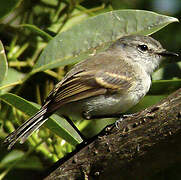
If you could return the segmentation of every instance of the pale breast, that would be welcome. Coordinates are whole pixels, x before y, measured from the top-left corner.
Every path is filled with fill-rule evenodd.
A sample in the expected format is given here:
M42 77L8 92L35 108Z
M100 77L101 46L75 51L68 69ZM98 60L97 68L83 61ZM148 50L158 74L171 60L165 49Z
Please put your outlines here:
M143 97L144 97L149 90L151 85L151 78L149 74L143 69L145 68L139 67L138 67L136 76L137 82L136 81L135 86L132 90L132 93L136 94L136 95L138 99L138 101Z

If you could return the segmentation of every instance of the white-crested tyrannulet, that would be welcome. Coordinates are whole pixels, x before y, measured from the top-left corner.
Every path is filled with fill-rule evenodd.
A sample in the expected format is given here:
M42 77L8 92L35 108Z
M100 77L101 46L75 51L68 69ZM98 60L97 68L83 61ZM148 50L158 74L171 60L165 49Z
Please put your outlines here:
M141 98L145 96L149 89L151 84L151 74L158 67L162 60L162 56L175 56L178 54L166 51L159 42L148 36L134 35L126 36L121 38L114 43L105 51L97 54L75 65L71 71L67 73L63 80L58 83L48 96L43 106L36 114L23 124L16 130L6 137L4 142L8 144L10 149L20 138L20 142L22 143L36 130L56 111L58 110L62 115L71 117L73 119L80 119L82 118L89 119L101 117L106 117L126 112L130 108L139 102Z

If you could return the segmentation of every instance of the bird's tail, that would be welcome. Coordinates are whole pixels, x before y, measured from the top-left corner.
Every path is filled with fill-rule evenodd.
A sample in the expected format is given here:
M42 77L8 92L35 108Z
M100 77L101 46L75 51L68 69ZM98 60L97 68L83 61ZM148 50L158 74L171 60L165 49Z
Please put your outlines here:
M17 129L6 137L4 141L4 144L8 145L8 149L11 149L14 144L19 140L20 140L20 143L24 143L29 136L36 130L46 121L48 116L47 115L47 108L42 108L33 116L28 120L25 122Z

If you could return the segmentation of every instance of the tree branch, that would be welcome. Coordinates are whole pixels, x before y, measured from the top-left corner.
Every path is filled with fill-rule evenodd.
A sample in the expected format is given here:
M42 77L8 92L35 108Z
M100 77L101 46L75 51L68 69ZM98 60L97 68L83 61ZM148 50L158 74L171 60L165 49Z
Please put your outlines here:
M127 118L119 124L119 129L115 127L112 128L108 127L103 130L101 134L93 138L86 144L80 144L76 149L76 150L57 162L51 171L57 169L44 179L46 180L65 179L119 179L146 179L154 172L158 172L174 163L181 162L181 156L177 156L181 151L180 137L181 133L181 88L168 97L157 104L138 113L136 116ZM127 129L123 128L127 124Z

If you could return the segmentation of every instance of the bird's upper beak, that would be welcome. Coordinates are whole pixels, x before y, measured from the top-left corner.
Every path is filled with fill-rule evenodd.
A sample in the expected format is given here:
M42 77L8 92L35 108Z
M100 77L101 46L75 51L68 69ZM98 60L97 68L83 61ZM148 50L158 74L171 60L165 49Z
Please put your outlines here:
M161 52L156 53L159 55L167 57L172 56L180 56L176 53L167 51L168 50L165 50Z

